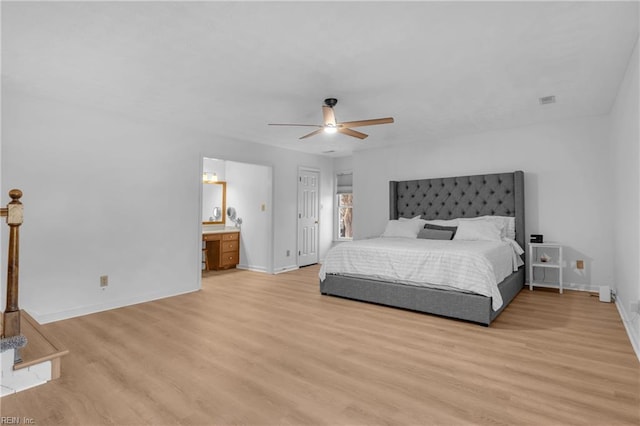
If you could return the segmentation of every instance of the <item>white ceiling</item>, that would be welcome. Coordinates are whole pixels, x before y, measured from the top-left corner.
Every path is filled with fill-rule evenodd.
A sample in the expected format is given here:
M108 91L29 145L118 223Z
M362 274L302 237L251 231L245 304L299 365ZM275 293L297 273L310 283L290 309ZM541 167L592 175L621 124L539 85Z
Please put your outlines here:
M335 150L332 156L343 156L356 150L407 143L428 143L436 139L563 118L607 113L612 105L638 35L638 2L255 2L138 2L2 3L2 89L14 89L143 118L210 132L213 140L229 137L313 153ZM357 128L371 136L363 141L343 135L321 135L301 141L296 138L314 129L271 127L267 123L322 123L321 104L326 97L337 97L336 119L344 121L393 116L395 124ZM556 95L557 104L540 106L538 97Z

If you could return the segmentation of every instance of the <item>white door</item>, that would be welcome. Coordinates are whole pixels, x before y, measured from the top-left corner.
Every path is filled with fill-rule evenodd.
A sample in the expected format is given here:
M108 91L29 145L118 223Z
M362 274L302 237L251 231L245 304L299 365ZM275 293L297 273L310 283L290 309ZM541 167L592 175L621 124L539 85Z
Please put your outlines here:
M300 168L298 176L299 180L298 185L298 267L319 263L318 247L319 243L318 239L319 199L319 172Z

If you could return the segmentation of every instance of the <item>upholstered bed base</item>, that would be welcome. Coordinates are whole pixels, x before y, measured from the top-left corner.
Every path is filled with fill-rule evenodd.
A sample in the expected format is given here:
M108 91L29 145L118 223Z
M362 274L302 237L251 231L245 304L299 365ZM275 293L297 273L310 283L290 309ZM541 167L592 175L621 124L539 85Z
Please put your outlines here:
M515 238L521 247L525 248L524 215L524 175L522 171L515 172L444 178L439 178L403 181L393 181L389 182L390 219L411 218L418 215L427 220L477 217L486 215L515 216ZM490 297L475 294L450 291L358 278L328 274L325 280L320 282L320 290L322 294L342 297L470 321L488 326L515 297L524 286L526 266L522 266L498 285L503 301L502 307L497 311L493 311Z
M421 287L346 276L328 274L325 280L320 283L320 290L322 294L336 296L427 313L474 322L488 326L515 297L523 287L524 277L524 269L522 266L518 271L509 276L498 285L503 301L502 307L497 311L492 311L491 298L475 294Z

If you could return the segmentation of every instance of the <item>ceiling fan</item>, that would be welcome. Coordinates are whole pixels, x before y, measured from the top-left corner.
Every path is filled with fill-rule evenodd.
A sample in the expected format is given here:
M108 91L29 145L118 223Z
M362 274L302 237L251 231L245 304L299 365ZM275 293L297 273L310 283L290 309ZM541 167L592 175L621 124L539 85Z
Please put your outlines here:
M336 122L335 116L333 108L337 103L337 99L333 98L326 98L322 107L324 122L322 125L308 124L277 124L271 123L268 125L277 126L289 126L312 127L317 127L318 129L299 138L304 139L322 132L331 133L340 133L361 139L365 139L369 135L353 130L351 128L366 126L393 123L394 119L391 117L384 118L363 120L344 122L340 123Z

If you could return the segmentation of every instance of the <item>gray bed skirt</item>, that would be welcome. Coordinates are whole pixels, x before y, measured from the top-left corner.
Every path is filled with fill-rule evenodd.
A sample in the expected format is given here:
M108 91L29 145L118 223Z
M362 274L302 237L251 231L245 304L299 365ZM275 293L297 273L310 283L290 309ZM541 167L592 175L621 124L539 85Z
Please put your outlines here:
M336 296L395 307L469 321L488 326L516 296L523 287L525 268L521 267L518 271L513 273L498 285L504 303L498 311L493 311L490 297L480 295L393 283L336 275L328 274L325 280L320 282L320 292L325 295Z

